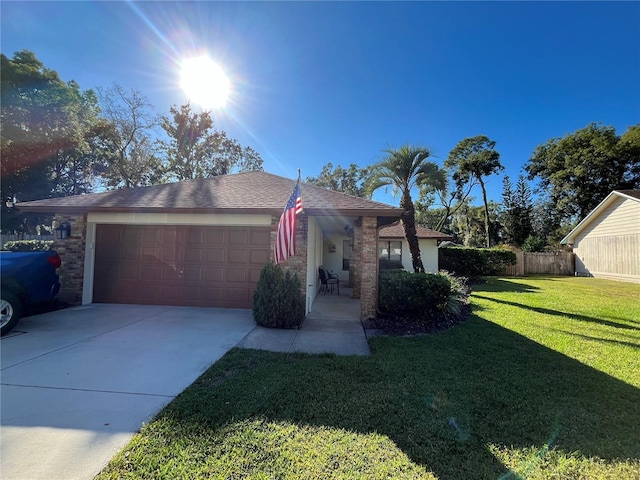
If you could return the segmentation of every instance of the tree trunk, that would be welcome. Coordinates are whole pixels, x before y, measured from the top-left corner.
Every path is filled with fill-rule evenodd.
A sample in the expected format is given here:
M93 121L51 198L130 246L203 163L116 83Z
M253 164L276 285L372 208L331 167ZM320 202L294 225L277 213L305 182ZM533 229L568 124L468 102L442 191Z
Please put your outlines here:
M415 208L408 191L407 191L402 194L401 206L404 210L402 221L406 239L409 245L412 260L412 264L415 273L423 273L425 270L421 259L421 255L417 235L415 223Z
M491 247L490 243L489 220L488 204L485 186L480 176L479 181L481 186L483 197L484 206L485 222L485 229L486 247L489 248Z

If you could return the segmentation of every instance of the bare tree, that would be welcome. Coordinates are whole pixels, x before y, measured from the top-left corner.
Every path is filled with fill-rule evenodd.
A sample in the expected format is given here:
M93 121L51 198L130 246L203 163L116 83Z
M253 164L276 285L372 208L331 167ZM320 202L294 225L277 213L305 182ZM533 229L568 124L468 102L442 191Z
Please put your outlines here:
M151 135L160 124L161 118L154 112L153 107L141 93L133 88L129 92L116 83L113 87L107 89L97 88L103 118L105 122L101 145L101 160L98 173L108 188L134 187L160 183L164 178L164 170L161 160L155 152Z

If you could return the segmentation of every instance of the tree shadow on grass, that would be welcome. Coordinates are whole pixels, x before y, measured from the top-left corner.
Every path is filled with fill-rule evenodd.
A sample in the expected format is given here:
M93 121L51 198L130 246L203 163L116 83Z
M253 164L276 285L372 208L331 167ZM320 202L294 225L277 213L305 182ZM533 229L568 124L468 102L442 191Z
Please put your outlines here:
M602 338L581 334L562 329L548 327L552 330L577 337L598 342L613 344L618 345L625 346L637 349L640 349L640 343L635 343L622 340L618 340L605 338Z
M471 284L472 292L504 292L527 293L531 293L540 290L539 287L527 284L492 277L486 280L481 280Z
M608 326L613 328L629 330L640 330L640 328L616 322L583 315L538 307L534 307L524 303L513 302L476 294L474 292L474 297L479 298L493 302L517 307L537 312L542 314L556 316L565 316L577 320Z
M467 323L449 331L411 338L377 338L372 343L373 356L367 357L347 357L278 354L254 350L232 350L164 410L157 418L217 430L239 421L258 418L271 422L286 422L301 426L342 429L364 434L379 433L387 436L416 463L433 472L439 479L518 478L489 450L489 445L505 448L544 450L546 446L586 457L597 457L609 461L620 459L640 459L640 389L614 378L475 315Z

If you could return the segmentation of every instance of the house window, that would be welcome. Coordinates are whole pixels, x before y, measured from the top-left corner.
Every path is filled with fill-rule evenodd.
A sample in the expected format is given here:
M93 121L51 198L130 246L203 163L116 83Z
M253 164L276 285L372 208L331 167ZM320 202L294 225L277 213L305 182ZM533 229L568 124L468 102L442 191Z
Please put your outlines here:
M382 260L402 262L402 241L379 241L379 245L378 249L379 253L379 259Z
M349 269L350 263L351 241L349 240L343 240L343 244L342 253L343 256L342 261L342 270L344 271L348 271Z

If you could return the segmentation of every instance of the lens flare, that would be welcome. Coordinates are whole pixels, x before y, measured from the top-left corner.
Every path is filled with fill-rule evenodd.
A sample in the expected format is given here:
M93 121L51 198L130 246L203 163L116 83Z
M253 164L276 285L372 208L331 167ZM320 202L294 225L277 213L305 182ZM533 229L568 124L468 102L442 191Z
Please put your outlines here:
M207 56L201 56L184 60L181 65L181 78L180 83L183 90L188 97L190 101L197 104L206 109L221 108L225 106L230 93L231 87L230 81L220 66L215 63Z

